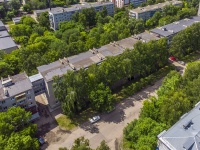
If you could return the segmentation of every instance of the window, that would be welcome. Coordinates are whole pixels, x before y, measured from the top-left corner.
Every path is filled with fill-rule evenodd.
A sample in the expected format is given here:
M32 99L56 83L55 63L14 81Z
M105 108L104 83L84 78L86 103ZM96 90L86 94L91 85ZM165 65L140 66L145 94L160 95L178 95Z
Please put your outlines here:
M29 99L27 100L31 100L31 96L26 97Z
M14 106L16 106L16 103L11 104Z
M15 99L15 97L13 97L10 99L14 101Z
M60 102L57 100L56 103L57 104Z
M4 107L4 110L7 110L7 107Z
M27 91L27 94L31 94L31 91Z
M23 101L20 101L20 104L25 102L25 100L21 100Z
M5 100L3 100L2 103L3 105L5 102Z

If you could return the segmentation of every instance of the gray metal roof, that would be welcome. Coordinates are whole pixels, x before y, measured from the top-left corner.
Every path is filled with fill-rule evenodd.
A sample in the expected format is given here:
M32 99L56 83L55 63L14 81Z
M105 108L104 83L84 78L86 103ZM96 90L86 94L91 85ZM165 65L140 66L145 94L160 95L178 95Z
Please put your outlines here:
M30 81L33 82L43 79L43 76L39 73L32 76L29 76Z
M20 22L20 21L22 17L14 17L16 18L12 18L12 21L16 23L19 22Z
M5 38L0 38L0 50L4 50L15 47L17 48L17 46L11 37L3 37Z
M159 35L163 37L169 37L181 31L182 30L183 30L187 27L192 25L193 24L197 22L200 22L200 16L196 16L192 17L188 19L188 18L175 22L172 23L161 27L156 28L151 30L151 32Z
M67 8L63 8L53 9L50 11L49 12L53 14L59 14L65 12L77 11L85 8L97 7L101 6L112 5L114 4L111 2L103 2L105 3L100 2L90 3L84 2L84 3L72 5L71 6Z
M0 20L0 27L3 26L5 26L3 22Z
M181 119L169 129L169 130L158 135L159 140L171 149L174 150L196 150L200 149L200 101L191 111L181 117Z
M14 96L29 90L32 89L32 84L31 82L26 74L27 73L20 73L22 74L18 74L14 76L9 77L12 79L12 85L11 85L5 88L8 90L9 96L10 97ZM2 82L0 82L0 100L3 100L7 98L4 94L4 92Z
M7 31L0 31L0 38L9 37L10 37L10 36Z

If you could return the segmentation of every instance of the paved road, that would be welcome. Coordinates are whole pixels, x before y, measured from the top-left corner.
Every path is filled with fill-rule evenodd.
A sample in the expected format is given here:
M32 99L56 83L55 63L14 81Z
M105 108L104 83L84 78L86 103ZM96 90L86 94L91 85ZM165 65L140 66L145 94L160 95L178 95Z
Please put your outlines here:
M88 122L85 123L79 127L71 133L67 134L64 134L58 142L51 143L47 148L47 150L56 150L60 147L65 147L70 148L72 145L75 139L80 138L78 137L83 136L88 139L89 139L91 147L95 148L99 145L102 140L105 140L112 150L115 150L115 140L118 139L122 137L123 129L126 125L139 116L140 110L142 107L142 102L149 96L155 95L155 90L161 85L162 79L158 81L157 81L154 86L150 86L133 96L128 98L122 102L117 105L115 110L109 114L102 114L101 116L101 120L97 123L93 125ZM91 128L95 129L93 133L91 133Z

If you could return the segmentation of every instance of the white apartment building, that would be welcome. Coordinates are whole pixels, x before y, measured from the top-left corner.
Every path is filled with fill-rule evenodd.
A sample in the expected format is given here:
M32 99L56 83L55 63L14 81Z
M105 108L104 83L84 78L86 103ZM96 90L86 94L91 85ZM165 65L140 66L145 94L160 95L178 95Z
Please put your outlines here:
M1 77L0 88L0 112L7 111L7 109L11 107L15 107L19 106L32 113L32 117L31 120L33 120L39 117L39 114L37 110L37 106L36 104L34 91L32 87L32 83L31 82L26 74L27 73L23 73L12 76L7 76L9 77L4 79L2 78Z
M55 30L59 28L59 23L64 21L68 21L70 20L74 13L79 12L83 9L88 8L94 7L92 8L94 8L96 12L101 11L103 8L104 7L107 9L108 15L113 15L114 13L114 4L111 2L104 2L106 3L100 2L96 2L98 3L85 3L74 5L68 8L56 9L49 11L49 15L50 23L51 28Z
M145 2L147 1L145 0L113 0L112 2L114 3L116 7L121 8L130 4L133 4L135 8L136 7L140 5Z
M130 10L129 13L130 18L140 19L140 18L144 20L147 20L154 15L154 13L158 11L162 11L162 9L166 6L171 4L175 6L180 6L183 4L181 3L183 2L174 0L172 1L167 1L163 3L159 3L154 5L149 5L145 7L139 7L135 9Z

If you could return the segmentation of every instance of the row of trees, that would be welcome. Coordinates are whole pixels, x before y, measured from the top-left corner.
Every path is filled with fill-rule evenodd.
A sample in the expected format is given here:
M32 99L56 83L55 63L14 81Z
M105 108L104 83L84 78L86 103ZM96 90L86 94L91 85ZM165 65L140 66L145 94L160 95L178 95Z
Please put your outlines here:
M81 137L75 140L73 145L71 149L70 150L92 150L94 149L90 148L89 140L84 138L85 137ZM97 147L96 150L110 150L109 146L107 145L105 141L103 141L99 144L101 145ZM61 147L63 148L59 148L59 150L68 150L66 147Z
M58 59L58 58L67 57L83 52L91 48L98 47L110 43L110 42L119 40L144 31L145 27L145 23L141 20L129 19L128 12L124 9L116 9L114 17L107 16L107 12L105 8L100 12L95 12L93 8L85 9L81 12L74 15L71 21L61 23L59 31L53 32L51 31L49 25L48 13L42 13L38 19L39 24L35 22L35 20L30 17L23 17L20 24L11 26L10 34L12 35L16 42L20 44L21 48L12 52L11 54L6 54L2 55L0 62L0 76L5 76L19 73L21 71L26 71L29 75L33 74L37 72L36 67L45 64L52 62ZM171 15L169 12L173 8L169 7L166 7L166 14Z
M122 80L127 80L127 78L130 78L135 75L140 76L145 76L149 74L166 65L168 56L167 45L166 39L161 39L157 41L152 41L148 43L144 43L140 42L135 45L133 50L127 50L122 54L118 56L114 57L108 57L100 66L94 65L90 66L86 71L82 69L77 72L69 72L61 78L59 77L55 77L54 82L54 90L56 98L62 102L62 107L65 114L69 116L72 116L90 105L94 110L100 111L106 111L110 110L113 106L114 101L111 93L111 89L116 82Z
M31 118L31 113L29 112L27 112L23 109L19 107L15 108L16 107L12 107L6 112L0 112L0 149L3 150L12 150L10 149L17 150L38 150L39 148L39 143L37 139L36 137L35 139L35 134L37 130L37 126L35 124L31 124L29 121Z
M148 150L155 149L157 144L157 135L164 130L168 128L178 121L181 116L192 108L199 101L200 95L198 88L200 85L200 61L192 63L187 65L187 68L183 77L178 72L174 71L171 72L167 75L158 91L157 90L158 97L152 97L145 101L140 115L139 119L132 122L124 129L124 147L130 148L136 150Z
M177 71L173 71L167 75L162 84L162 85L157 92L158 97L152 97L144 102L143 107L139 119L132 122L124 129L124 147L136 150L148 150L155 149L157 144L157 136L162 130L167 129L175 123L184 113L188 111L199 101L200 95L198 88L200 85L199 79L200 81L200 61L188 64L184 74L182 77ZM182 36L186 37L192 30L191 36L199 37L200 33L198 32L200 23L198 23L181 32L174 37L172 41L172 45L170 51L172 54L176 54L177 57L181 57L186 55L189 48L190 48L190 52L196 50L200 47L198 44L199 39L192 41L194 40L181 41L180 38L183 40ZM177 48L175 44L178 44ZM175 46L177 49L175 51Z

